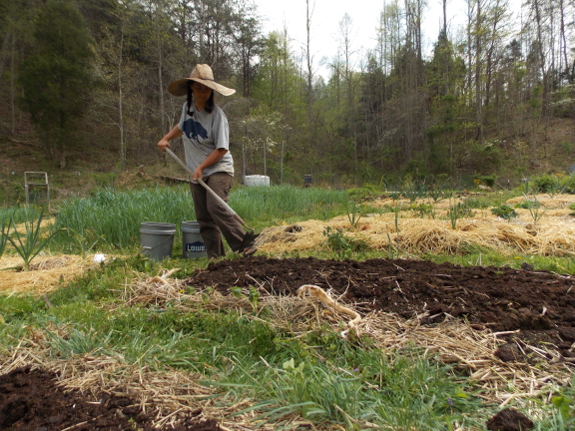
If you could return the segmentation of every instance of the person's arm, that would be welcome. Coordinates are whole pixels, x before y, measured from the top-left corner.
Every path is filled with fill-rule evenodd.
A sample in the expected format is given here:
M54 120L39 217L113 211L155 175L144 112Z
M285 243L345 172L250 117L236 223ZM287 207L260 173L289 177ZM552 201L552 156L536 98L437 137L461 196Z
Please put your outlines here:
M196 181L198 178L203 179L203 169L207 168L207 167L211 166L220 160L228 151L228 150L222 148L218 148L213 151L197 168L192 176L192 180Z
M178 125L175 125L157 144L158 148L162 151L164 152L166 148L170 148L170 141L181 136L184 133L180 130Z

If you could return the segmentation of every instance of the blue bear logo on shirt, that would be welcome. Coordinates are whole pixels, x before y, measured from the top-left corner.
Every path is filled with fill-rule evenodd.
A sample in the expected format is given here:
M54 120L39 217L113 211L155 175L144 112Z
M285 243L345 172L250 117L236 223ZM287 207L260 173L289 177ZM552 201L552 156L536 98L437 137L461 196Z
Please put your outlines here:
M197 122L192 119L189 119L184 122L183 126L183 130L186 135L191 139L198 140L198 136L204 139L208 139L208 133L206 129L200 124L202 123Z

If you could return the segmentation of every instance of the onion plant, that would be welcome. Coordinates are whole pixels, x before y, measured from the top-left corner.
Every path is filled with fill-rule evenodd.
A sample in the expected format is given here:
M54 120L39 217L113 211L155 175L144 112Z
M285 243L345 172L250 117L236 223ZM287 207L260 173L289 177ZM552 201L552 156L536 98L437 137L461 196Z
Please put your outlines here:
M524 205L528 210L530 214L533 219L535 225L539 221L546 211L546 208L541 209L541 205L534 193L533 198L531 201L525 193L524 196L525 200Z
M103 189L86 198L64 201L59 210L55 226L65 231L68 235L60 235L57 239L59 246L63 248L80 250L84 252L92 249L97 244L106 244L111 247L120 248L132 246L138 242L140 223L152 221L179 224L183 221L195 220L192 197L188 188L158 188L121 192L110 189Z
M0 216L0 258L1 258L4 252L7 242L8 238L8 234L9 220L8 218L4 216Z
M346 205L347 216L351 226L354 230L356 228L359 221L365 214L366 210L366 206L364 205L359 206L356 201L350 201Z
M457 202L458 203L452 202L449 207L447 212L447 216L451 223L452 229L456 229L457 221L462 218L469 217L473 217L474 213L465 203Z
M244 187L232 190L229 201L230 205L244 220L248 220L258 227L265 223L273 223L279 221L286 221L290 219L299 220L303 217L307 219L311 218L324 219L345 214L349 198L347 192L343 190L332 190L316 187L300 188L286 185L267 187Z
M32 219L32 220L27 219L24 223L25 229L25 233L21 234L16 227L16 224L13 217L8 228L12 227L14 232L14 240L11 236L7 236L8 240L23 260L24 262L24 270L28 271L30 262L40 253L57 232L56 230L50 234L45 238L41 236L41 224L43 217L43 211L41 211L39 216L36 220Z

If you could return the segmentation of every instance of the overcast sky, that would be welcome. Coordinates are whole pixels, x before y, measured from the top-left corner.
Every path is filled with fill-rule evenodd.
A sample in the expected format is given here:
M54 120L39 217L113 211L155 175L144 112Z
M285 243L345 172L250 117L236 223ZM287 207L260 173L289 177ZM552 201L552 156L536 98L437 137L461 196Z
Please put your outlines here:
M336 56L340 38L340 23L346 12L352 19L352 49L360 54L358 58L363 58L366 51L375 47L376 29L378 25L380 13L384 6L384 0L311 0L309 7L313 8L311 38L311 49L314 56L315 67L318 68L322 60L330 61ZM306 32L305 24L306 16L306 0L254 0L260 13L264 19L264 34L287 27L289 36L292 40L292 49L298 53L305 48ZM441 6L440 0L428 0L428 6L424 14L423 29L425 39L424 48L430 50L437 37L440 26ZM449 0L447 12L452 30L465 20L465 0ZM324 69L321 74L327 77L327 73Z

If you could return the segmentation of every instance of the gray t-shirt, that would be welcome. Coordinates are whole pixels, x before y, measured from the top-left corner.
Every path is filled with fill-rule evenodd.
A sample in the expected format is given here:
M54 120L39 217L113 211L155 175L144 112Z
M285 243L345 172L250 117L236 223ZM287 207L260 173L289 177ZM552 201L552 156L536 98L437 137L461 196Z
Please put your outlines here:
M229 151L217 162L213 165L203 170L203 176L207 177L216 172L224 172L234 176L233 158L229 150L229 129L227 117L220 107L215 106L211 114L204 111L197 111L194 105L192 112L194 117L190 117L187 113L187 102L185 102L183 108L182 113L178 127L183 133L182 137L184 143L186 163L193 171L216 149L225 149Z

